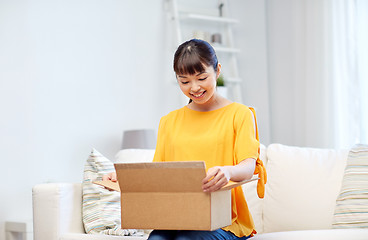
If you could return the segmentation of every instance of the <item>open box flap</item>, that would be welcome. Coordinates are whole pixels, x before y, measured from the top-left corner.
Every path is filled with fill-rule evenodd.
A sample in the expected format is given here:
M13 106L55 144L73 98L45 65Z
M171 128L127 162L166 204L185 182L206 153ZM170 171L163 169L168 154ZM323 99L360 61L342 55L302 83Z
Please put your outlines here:
M93 183L103 186L111 190L117 191L120 192L120 190L119 183L108 180L109 181L94 181ZM231 189L242 185L249 182L254 181L260 179L258 178L251 178L253 179L243 181L241 182L233 182L231 181L226 185L219 190L218 191L230 190Z
M104 180L100 181L93 181L94 184L100 185L110 190L121 192L120 191L119 183L118 182L114 182L110 180Z
M143 163L114 163L117 174L118 181L120 186L121 192L202 192L202 180L206 177L205 163L202 161L190 161L188 162L165 162Z
M146 163L118 163L114 165L118 174L118 182L106 181L95 181L94 183L105 187L112 190L119 191L122 189L123 192L202 192L202 179L206 176L205 169L205 163L195 161L191 162L168 162ZM260 178L254 178L240 182L230 182L218 191L228 190L258 179Z
M254 181L260 179L257 177L247 180L245 180L240 182L236 182L230 181L223 187L219 190L218 191L230 190L231 189L242 185L249 182Z

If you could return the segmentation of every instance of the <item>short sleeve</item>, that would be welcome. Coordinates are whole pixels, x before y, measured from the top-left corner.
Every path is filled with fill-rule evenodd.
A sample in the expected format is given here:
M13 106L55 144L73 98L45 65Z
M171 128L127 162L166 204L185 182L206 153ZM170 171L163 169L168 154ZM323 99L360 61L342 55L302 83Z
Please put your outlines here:
M241 108L236 112L234 120L235 141L234 150L234 155L235 153L234 159L235 163L233 164L238 164L242 161L248 158L254 158L256 161L259 155L258 151L260 144L255 135L254 122L253 114L248 107L244 106L244 108Z
M165 130L166 116L165 116L160 119L160 121L158 131L156 147L154 156L153 161L154 162L162 162L166 160L164 159L165 153Z

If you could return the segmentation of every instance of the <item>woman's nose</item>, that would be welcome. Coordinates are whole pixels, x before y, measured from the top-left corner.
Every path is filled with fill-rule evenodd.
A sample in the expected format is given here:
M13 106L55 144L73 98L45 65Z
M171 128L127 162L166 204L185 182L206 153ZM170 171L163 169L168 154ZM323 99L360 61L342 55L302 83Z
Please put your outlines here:
M192 92L196 92L200 90L200 86L198 84L194 83L191 85L191 90Z

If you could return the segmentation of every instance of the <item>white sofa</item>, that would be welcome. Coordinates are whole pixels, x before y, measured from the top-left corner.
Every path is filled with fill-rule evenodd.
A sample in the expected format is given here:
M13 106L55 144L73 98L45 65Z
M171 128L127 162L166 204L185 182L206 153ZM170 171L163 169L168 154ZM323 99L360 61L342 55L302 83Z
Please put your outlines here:
M258 232L252 240L266 240L281 239L285 240L322 239L337 240L341 239L358 240L368 239L368 229L332 229L336 199L339 194L347 158L348 150L319 149L295 147L278 144L272 144L267 147L261 146L261 158L266 165L268 180L264 199L258 199L256 192L256 181L242 186ZM82 222L82 190L80 183L52 183L36 185L33 189L34 235L35 240L47 240L118 239L146 239L148 236L138 237L121 237L105 235L95 235L85 234ZM147 150L143 152L138 150L122 150L118 155L121 161L135 162L147 158Z

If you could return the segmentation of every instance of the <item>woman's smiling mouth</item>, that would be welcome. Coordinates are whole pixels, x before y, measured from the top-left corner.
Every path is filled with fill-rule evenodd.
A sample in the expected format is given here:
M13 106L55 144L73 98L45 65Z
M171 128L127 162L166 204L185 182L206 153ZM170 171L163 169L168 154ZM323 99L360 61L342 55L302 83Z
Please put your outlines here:
M204 91L197 94L191 93L190 94L190 95L196 98L199 98L203 96L206 91Z

